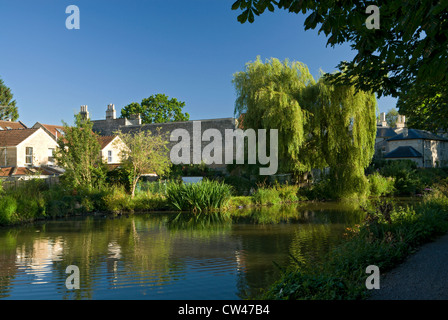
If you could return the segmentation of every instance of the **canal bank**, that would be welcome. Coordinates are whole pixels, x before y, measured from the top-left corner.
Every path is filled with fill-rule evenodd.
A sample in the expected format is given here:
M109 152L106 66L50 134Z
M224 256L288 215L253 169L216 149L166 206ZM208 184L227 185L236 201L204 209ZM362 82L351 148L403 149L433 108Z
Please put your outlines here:
M408 257L408 259L394 269L380 276L380 289L372 290L369 300L448 300L448 275L447 271L448 261L448 234L445 234L433 242L426 244L419 248L416 253Z

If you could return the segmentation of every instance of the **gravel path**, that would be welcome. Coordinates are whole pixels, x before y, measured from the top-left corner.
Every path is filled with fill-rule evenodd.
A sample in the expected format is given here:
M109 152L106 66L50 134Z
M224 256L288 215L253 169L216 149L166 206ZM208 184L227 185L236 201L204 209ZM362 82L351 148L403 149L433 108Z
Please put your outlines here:
M416 253L412 255L404 262L396 268L384 274L380 274L380 289L376 290L373 288L370 300L448 300L448 233L435 241L424 245Z

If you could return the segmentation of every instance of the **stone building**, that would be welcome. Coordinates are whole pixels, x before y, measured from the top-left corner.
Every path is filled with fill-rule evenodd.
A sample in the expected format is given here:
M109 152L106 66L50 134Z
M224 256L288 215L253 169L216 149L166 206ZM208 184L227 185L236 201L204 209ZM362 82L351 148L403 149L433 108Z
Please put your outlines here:
M115 132L120 131L124 133L130 133L137 132L141 130L147 130L154 134L158 132L158 130L169 139L172 131L176 129L184 129L190 134L190 145L193 146L193 123L196 121L187 121L160 123L142 124L140 115L135 115L129 118L116 118L115 106L112 104L108 104L106 112L106 118L102 120L92 120L93 124L93 131L103 136L113 135ZM225 134L225 130L230 129L234 130L238 128L238 120L232 117L233 118L208 119L200 120L200 131L201 138L204 131L208 129L215 129L219 131L224 138ZM224 164L213 164L208 167L221 171L225 171L226 165ZM83 106L80 113L87 118L89 116L87 106ZM209 141L201 141L201 150L211 142ZM171 149L178 141L168 142L168 148ZM191 149L190 151L192 160L193 149ZM225 150L224 141L222 150Z
M395 128L388 127L385 117L384 111L380 116L377 125L377 133L375 147L375 157L379 158L383 158L387 160L412 160L420 167L444 167L448 166L448 139L444 137L427 131L407 128L405 116L399 115Z
M401 133L387 140L389 152L384 155L384 158L389 160L404 159L408 159L416 162L418 166L427 168L434 167L448 167L448 139L434 134L430 132L422 130L404 128Z

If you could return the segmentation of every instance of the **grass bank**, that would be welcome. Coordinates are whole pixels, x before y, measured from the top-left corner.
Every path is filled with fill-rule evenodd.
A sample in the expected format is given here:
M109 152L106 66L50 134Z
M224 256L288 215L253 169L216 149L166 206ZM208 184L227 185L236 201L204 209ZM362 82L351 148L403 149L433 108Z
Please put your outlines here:
M296 265L284 269L282 278L270 287L264 294L263 299L313 299L324 300L347 299L362 299L368 297L368 291L365 286L367 265L377 265L381 272L386 272L399 264L420 245L432 240L448 231L448 182L445 181L435 188L431 194L424 195L423 202L413 207L394 207L391 203L383 202L366 209L366 219L363 224L353 229L348 229L346 235L347 239L340 245L331 250L322 264L310 266L304 265L297 261Z

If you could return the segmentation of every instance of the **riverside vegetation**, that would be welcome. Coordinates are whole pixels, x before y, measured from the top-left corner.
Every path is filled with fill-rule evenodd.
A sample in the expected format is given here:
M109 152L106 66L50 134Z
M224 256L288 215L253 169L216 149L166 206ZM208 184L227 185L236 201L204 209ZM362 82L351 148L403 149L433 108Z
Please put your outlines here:
M250 206L258 206L290 203L302 201L341 200L345 198L335 196L330 180L324 179L309 186L300 188L298 185L260 182L257 183L243 177L219 177L199 166L191 166L190 172L205 175L203 182L195 184L184 184L179 181L179 175L190 175L175 168L169 180L152 182L141 182L134 198L130 196L130 183L125 170L109 172L106 182L93 188L73 188L63 182L49 188L43 180L33 179L20 185L15 189L0 189L0 225L9 225L41 219L94 212L127 213L167 210L197 212L220 211ZM433 186L448 177L447 169L418 169L409 162L394 161L380 166L373 165L367 177L367 186L347 199L363 199L384 196L421 196L431 191Z
M311 266L303 264L293 256L294 265L282 268L284 276L263 293L262 299L364 299L368 294L364 284L366 278L365 267L371 264L377 265L383 273L393 267L411 253L421 244L448 230L448 171L444 169L418 169L409 162L374 163L368 170L366 188L356 195L357 200L371 200L357 202L365 211L365 222L355 228L346 230L345 241L330 251L320 264ZM131 198L129 186L116 173L110 173L106 183L99 187L91 189L73 189L61 184L50 187L42 180L33 179L13 189L1 189L0 194L0 225L10 225L63 216L97 212L106 213L127 213L171 210L180 212L176 219L184 222L202 225L209 220L220 221L225 217L237 217L244 214L244 210L233 210L244 207L283 204L305 201L340 200L345 198L336 197L327 178L306 187L274 183L255 183L243 177L220 177L208 172L201 172L206 176L200 184L181 184L174 175L169 181L141 182L135 192L135 196ZM422 200L412 206L398 206L392 201L399 195L413 196Z

